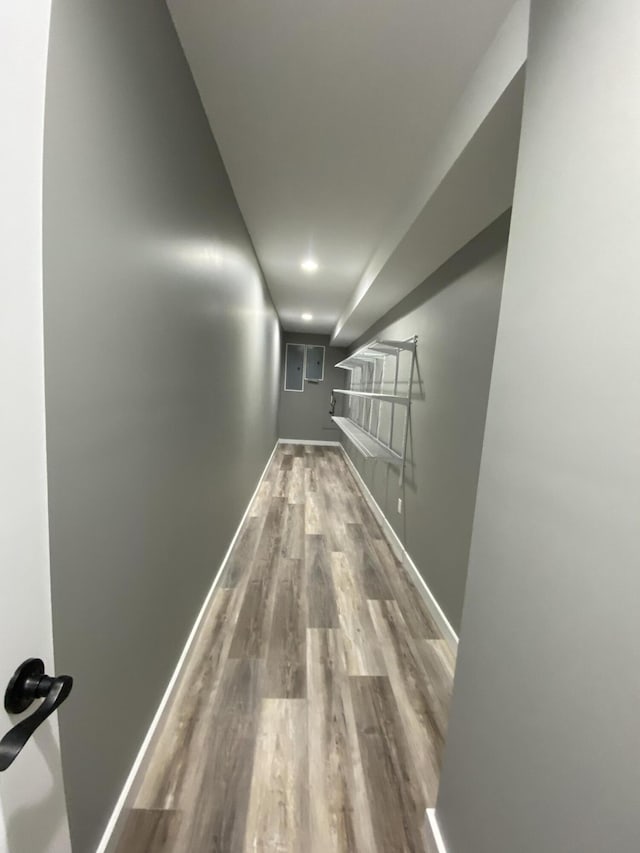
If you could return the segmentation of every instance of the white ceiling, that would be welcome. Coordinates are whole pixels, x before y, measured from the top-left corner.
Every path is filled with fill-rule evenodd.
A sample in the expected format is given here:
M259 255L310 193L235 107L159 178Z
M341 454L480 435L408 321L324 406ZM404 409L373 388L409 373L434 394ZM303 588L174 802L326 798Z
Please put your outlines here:
M172 15L243 214L285 329L331 333L378 248L403 216L417 176L424 174L447 120L514 0L221 0L167 0ZM310 252L319 261L319 271L310 277L300 269L300 261ZM302 312L313 313L312 323L301 321Z

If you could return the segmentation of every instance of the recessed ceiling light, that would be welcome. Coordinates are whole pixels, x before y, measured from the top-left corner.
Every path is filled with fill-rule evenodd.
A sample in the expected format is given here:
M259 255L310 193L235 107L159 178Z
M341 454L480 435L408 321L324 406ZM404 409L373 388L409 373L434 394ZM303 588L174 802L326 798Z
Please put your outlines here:
M318 264L316 260L311 257L307 257L301 262L301 266L302 270L308 273L312 273L316 272L318 268Z
M302 319L303 320L307 322L312 320L314 316L310 313L306 312L301 315Z

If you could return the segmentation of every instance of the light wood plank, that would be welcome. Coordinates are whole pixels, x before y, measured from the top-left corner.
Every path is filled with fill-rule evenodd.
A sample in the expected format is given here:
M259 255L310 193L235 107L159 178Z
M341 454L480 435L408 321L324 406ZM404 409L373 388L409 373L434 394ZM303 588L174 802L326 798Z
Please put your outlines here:
M317 628L325 628L340 627L329 557L324 536L316 535L305 535L306 545L308 627Z
M272 497L270 507L264 526L256 558L252 565L241 610L235 627L233 639L229 653L231 658L244 657L265 658L271 627L275 599L278 565L280 555L282 528L282 520L286 502L284 498Z
M304 505L305 501L305 477L304 458L301 445L299 445L300 450L300 454L294 457L288 497L290 503Z
M322 535L325 525L323 522L323 512L324 512L322 499L318 496L316 492L310 491L306 493L305 512L305 534L318 535Z
M331 555L331 566L340 626L342 630L349 675L386 675L386 668L379 640L367 605L367 601L361 593L347 555L335 551Z
M305 553L305 543L304 539L305 531L305 504L288 503L285 508L283 519L283 525L281 538L282 542L282 556L295 559L304 559Z
M380 639L391 686L398 708L398 712L415 766L419 783L424 796L423 808L435 806L439 779L440 759L444 745L444 728L447 720L443 713L443 704L435 688L427 679L418 653L407 630L396 602L371 601L369 605L374 625Z
M136 808L147 810L176 808L182 792L189 784L193 769L192 760L202 747L205 730L201 722L207 719L221 678L231 639L230 625L234 624L242 598L235 590L220 590L215 596L199 630L184 670L180 678L163 720L141 785L136 798Z
M264 518L259 515L252 515L247 518L229 558L220 582L220 588L232 588L238 585L242 578L246 576L247 569L253 561L263 527Z
M366 598L374 600L391 600L393 596L390 586L390 579L373 546L373 542L366 532L362 525L349 523L345 525L347 546L346 551L348 553L354 569L354 574L357 579Z
M347 658L340 630L309 629L308 634L307 654L308 694L309 767L310 815L310 837L312 853L346 853L375 850L372 825L347 675Z
M256 660L227 660L218 694L211 708L205 736L196 755L192 755L190 784L184 788L178 802L186 817L181 821L176 844L177 851L214 851L218 853L241 850L245 836L260 705L261 687L264 675L264 662Z
M267 653L266 676L264 696L271 698L304 698L306 694L306 637L307 607L304 578L302 569L303 561L283 558L280 562L277 584L275 605Z
M268 472L259 487L256 495L251 505L249 512L250 517L264 518L267 513L270 499L273 489L273 483L269 476ZM270 469L273 470L273 461Z
M282 853L299 853L309 847L307 768L307 736L306 701L298 699L263 699L260 714L244 846L245 853L265 853L270 850Z
M166 810L130 809L127 813L122 833L116 848L116 853L147 853L152 850L156 853L171 853L175 850L177 832L180 824L181 816L179 812Z
M440 631L432 617L421 595L416 589L406 570L396 559L388 544L380 541L370 540L368 544L373 560L376 561L387 579L391 593L390 597L396 600L409 631L413 637L424 639L441 639Z

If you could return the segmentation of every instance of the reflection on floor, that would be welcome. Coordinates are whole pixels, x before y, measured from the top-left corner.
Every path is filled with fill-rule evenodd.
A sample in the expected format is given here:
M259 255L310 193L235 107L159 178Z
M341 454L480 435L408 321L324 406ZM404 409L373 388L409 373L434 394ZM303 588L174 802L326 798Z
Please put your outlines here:
M435 803L453 673L454 661L416 590L394 557L337 448L281 444L261 486L192 649L133 808L128 814L118 853L277 851L331 853L335 851L425 851L424 810Z

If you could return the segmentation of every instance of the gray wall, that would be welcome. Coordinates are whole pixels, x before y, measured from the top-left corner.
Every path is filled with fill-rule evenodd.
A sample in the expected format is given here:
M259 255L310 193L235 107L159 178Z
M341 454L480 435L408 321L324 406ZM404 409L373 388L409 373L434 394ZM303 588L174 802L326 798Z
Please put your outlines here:
M333 365L345 357L346 353L344 349L329 347L329 336L286 332L283 334L281 371L282 379L278 419L278 434L280 438L328 441L338 441L341 433L334 425L329 414L331 388L343 388L345 383L345 371ZM325 364L324 381L318 383L304 382L304 393L284 391L284 364L286 343L312 344L325 346Z
M637 233L640 213L638 80L640 76L640 8L635 0L533 0L523 126L504 290L491 389L452 714L437 811L450 853L637 853L640 846L640 631L638 619L640 596L640 246Z
M365 334L357 346L373 338L406 339L417 333L417 370L414 380L405 484L401 493L397 468L376 460L365 460L345 439L345 447L455 630L459 629L465 589L472 524L503 276L509 222L507 213L468 244ZM401 362L401 393L406 393L407 358ZM403 496L403 515L397 513L398 497Z
M94 849L171 674L186 638L275 441L280 351L279 324L165 4L159 0L98 0L54 0L46 106L44 213L44 312L54 641L57 667L77 678L74 691L60 713L63 761L74 849L82 853Z

